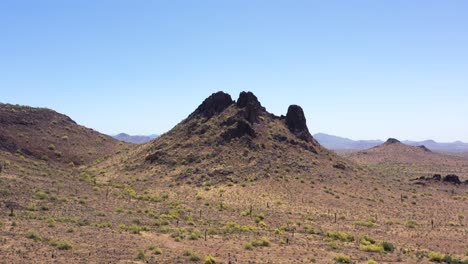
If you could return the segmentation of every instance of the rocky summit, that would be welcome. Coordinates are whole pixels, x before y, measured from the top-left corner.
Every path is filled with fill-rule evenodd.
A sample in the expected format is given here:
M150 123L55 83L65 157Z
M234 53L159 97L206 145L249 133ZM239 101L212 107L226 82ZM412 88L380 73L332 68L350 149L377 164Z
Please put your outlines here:
M400 141L394 138L390 138L383 144L388 145L397 144L401 143Z
M227 181L240 178L262 178L279 172L275 167L290 167L299 172L305 173L314 171L314 167L323 167L329 170L352 170L353 166L349 165L334 153L327 150L314 140L307 127L305 115L300 106L293 105L288 108L286 116L277 116L267 111L252 92L241 92L237 101L233 101L230 95L223 92L218 92L211 95L191 114L171 130L157 139L143 146L136 151L124 157L127 170L140 174L145 174L155 170L162 171L169 176L166 180L175 179L181 180L190 179L195 182L218 181ZM219 164L223 164L222 171L227 173L219 173ZM203 175L211 175L210 180ZM337 168L336 164L344 164Z
M202 104L193 112L191 116L200 115L208 119L209 119L215 115L220 113L222 112L232 104L234 103L230 95L223 92L218 92L213 94L202 102Z

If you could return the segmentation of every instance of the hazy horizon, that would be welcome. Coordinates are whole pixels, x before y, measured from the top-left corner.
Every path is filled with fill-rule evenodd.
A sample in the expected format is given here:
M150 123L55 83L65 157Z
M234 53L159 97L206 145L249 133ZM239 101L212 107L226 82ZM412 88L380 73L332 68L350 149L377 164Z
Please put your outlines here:
M432 139L438 142L468 141L468 125L464 120L468 107L468 28L468 1L395 1L387 2L365 1L298 1L293 3L284 1L240 1L169 2L81 1L3 1L0 5L0 26L4 40L0 44L0 102L50 108L71 117L78 123L107 134L127 133L133 135L162 134L187 117L208 95L221 90L227 92L236 100L240 91L253 91L268 111L278 115L285 114L289 105L298 104L304 108L311 134L324 133L354 139L386 139L391 137L418 141Z

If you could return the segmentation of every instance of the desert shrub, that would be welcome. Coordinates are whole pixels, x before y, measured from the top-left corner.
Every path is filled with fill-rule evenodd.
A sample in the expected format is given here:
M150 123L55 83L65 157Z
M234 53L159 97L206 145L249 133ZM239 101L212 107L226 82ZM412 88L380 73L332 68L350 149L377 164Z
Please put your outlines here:
M317 232L315 228L311 226L304 226L304 232L308 234L317 234Z
M360 248L362 251L371 252L393 252L395 248L395 247L392 243L384 241L377 243L377 241L369 236L365 235L366 236L361 237L360 242L361 245Z
M216 262L216 260L213 256L209 255L205 257L205 262L203 263L208 264L215 264Z
M408 220L405 224L406 227L411 228L415 228L417 226L417 222L413 220Z
M368 260L367 264L378 264L378 262L372 259Z
M384 250L382 246L378 244L371 244L369 245L361 245L360 248L362 251L369 252L384 252Z
M429 260L435 262L442 262L442 260L443 260L445 256L441 253L437 252L430 252L428 255Z
M48 194L46 192L42 191L37 191L34 196L37 199L44 200L48 199Z
M191 250L187 250L184 252L184 256L188 256L190 261L197 262L202 258L196 253Z
M337 243L336 241L331 241L329 244L331 249L332 249L336 250L341 248Z
M362 238L361 236L360 243L362 245L368 245L375 244L376 242L376 240L366 235L365 234Z
M156 248L155 247L154 252L156 255L161 255L163 252L164 251L160 248Z
M374 219L368 219L370 220L362 221L357 221L353 223L357 226L372 227L374 227L376 224Z
M146 259L145 252L143 250L139 250L137 254L137 255L136 259L140 260L144 260Z
M156 226L160 227L161 226L166 226L170 224L168 220L157 220L153 222L153 225Z
M69 250L73 248L73 245L66 241L62 241L53 239L54 240L49 241L49 245L56 247L60 250Z
M38 211L38 209L35 203L30 203L26 208L26 210L31 211Z
M35 231L28 231L27 235L26 236L26 237L35 241L42 241L42 237Z
M266 247L270 246L270 242L268 238L267 237L264 237L260 238L261 239L251 241L252 246L255 247Z
M143 231L150 231L151 229L149 227L145 226L132 225L128 226L124 224L122 224L118 227L124 230L128 231L133 234L140 234L142 230Z
M110 228L112 227L112 223L110 222L104 222L100 223L95 223L90 225L93 226L100 228Z
M354 241L354 237L352 234L344 232L334 231L328 231L326 234L326 236L335 240L339 240L345 242L350 242Z
M253 246L252 243L248 243L244 245L244 249L247 250L253 250Z
M341 254L339 254L335 256L334 259L337 263L351 263L351 258L348 256Z
M394 244L393 244L389 242L383 241L382 244L383 248L385 252L392 252L396 249L395 248Z
M69 243L65 241L61 242L60 242L57 247L60 250L69 250L73 248L73 246Z
M194 229L189 235L189 240L197 240L203 235L201 231L198 229Z

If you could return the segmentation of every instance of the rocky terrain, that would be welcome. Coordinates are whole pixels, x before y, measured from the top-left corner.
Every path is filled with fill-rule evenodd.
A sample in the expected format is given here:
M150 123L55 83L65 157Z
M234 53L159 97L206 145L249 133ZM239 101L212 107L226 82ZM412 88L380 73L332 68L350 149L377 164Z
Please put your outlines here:
M0 120L3 130L0 153L0 196L2 203L0 215L0 259L5 263L428 263L433 262L468 263L467 239L468 186L462 183L468 178L468 156L439 154L422 147L407 146L394 139L374 148L355 153L338 155L320 145L309 131L301 106L291 105L281 117L268 112L253 93L243 91L235 102L229 94L218 92L210 96L192 113L171 130L153 141L139 145L123 143L76 124L69 118L49 110L6 105ZM48 148L52 143L61 154L57 155Z

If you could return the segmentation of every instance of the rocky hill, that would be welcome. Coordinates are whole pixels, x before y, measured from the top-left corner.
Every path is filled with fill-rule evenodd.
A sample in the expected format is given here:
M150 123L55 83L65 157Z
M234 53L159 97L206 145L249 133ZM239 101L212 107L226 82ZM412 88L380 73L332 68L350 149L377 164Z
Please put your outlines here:
M310 173L319 171L348 170L352 169L345 160L324 148L315 140L309 132L302 108L296 105L290 105L285 116L277 116L266 111L253 93L249 92L242 92L236 102L229 95L219 91L209 97L189 116L170 131L153 141L115 159L113 163L107 163L108 169L114 168L113 174L118 176L118 170L140 175L151 172L158 171L160 175L170 176L171 180L197 182L213 181L246 180L273 177L280 177L293 171L297 173Z
M63 163L67 164L71 162L76 165L86 164L111 154L123 148L126 144L121 143L113 138L77 124L69 117L49 109L6 104L0 104L0 151L6 152L36 159Z

